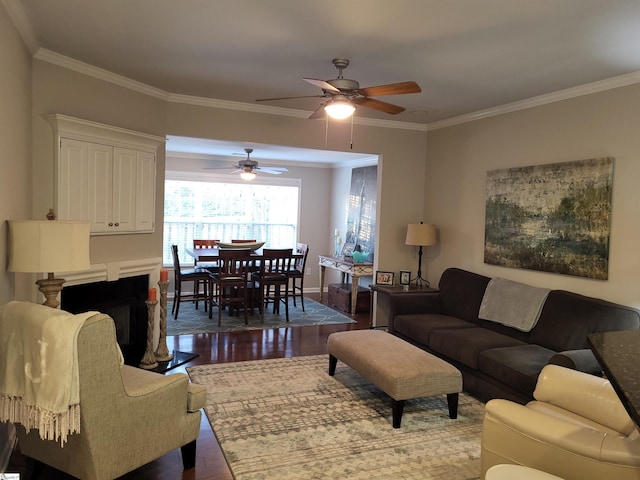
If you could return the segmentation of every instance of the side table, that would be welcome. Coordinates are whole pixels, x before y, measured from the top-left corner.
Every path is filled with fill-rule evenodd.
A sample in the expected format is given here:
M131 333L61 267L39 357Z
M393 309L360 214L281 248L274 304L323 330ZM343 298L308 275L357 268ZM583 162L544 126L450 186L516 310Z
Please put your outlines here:
M371 319L370 328L380 328L388 326L388 315L390 307L390 298L394 296L403 295L407 295L438 292L439 290L435 288L426 287L422 287L414 285L409 285L407 289L402 285L388 286L387 285L369 285L371 292ZM379 322L378 313L382 313L386 323L382 324ZM376 306L376 302L375 298L377 298L377 305L380 309L376 311L374 316L374 309Z

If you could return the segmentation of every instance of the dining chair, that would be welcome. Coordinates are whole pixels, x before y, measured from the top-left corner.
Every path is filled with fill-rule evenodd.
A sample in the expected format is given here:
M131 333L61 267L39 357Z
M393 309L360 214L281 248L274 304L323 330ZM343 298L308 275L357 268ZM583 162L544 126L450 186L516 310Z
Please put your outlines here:
M248 249L220 249L219 254L219 261L218 272L210 272L211 284L209 302L209 318L212 318L212 311L214 306L218 306L218 326L221 326L222 310L228 306L230 316L234 307L243 309L245 324L249 324L247 312L251 306L249 293L252 286L248 274L252 270L254 261L252 256L252 252Z
M295 261L289 272L289 277L290 281L289 288L289 294L293 299L293 306L297 308L296 299L299 295L303 313L305 311L304 302L304 279L306 267L306 263L309 251L308 244L302 243L297 243L296 248L296 253L302 256L295 259Z
M193 239L193 250L204 249L212 249L217 248L217 244L221 241L218 239L214 240L200 239ZM210 266L217 266L217 262L200 262L196 259L194 262L194 267L208 268Z
M260 267L252 276L255 286L255 290L258 295L261 316L261 320L264 321L264 311L268 304L273 303L273 313L279 313L280 302L285 304L285 317L287 322L289 321L288 298L289 291L288 287L289 279L289 272L291 268L293 260L293 250L289 248L287 249L263 249ZM270 290L273 286L273 292Z
M210 275L208 271L196 269L182 270L180 263L177 245L171 245L174 269L174 298L172 308L172 313L177 320L180 303L187 301L195 302L195 308L198 309L198 302L201 301L204 303L206 312L208 295ZM193 282L193 292L187 293L183 293L182 289L183 283ZM201 286L203 290L200 290Z

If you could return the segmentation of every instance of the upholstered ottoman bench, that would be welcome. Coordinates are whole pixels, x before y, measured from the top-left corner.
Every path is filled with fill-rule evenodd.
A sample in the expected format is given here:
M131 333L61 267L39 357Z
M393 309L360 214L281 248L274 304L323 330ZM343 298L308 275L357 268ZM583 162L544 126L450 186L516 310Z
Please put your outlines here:
M343 362L390 396L392 400L393 428L400 427L405 400L446 394L450 418L457 419L458 395L462 390L462 376L457 368L419 348L393 335L381 330L353 330L330 334L327 341L329 357L329 375L334 376L338 359Z

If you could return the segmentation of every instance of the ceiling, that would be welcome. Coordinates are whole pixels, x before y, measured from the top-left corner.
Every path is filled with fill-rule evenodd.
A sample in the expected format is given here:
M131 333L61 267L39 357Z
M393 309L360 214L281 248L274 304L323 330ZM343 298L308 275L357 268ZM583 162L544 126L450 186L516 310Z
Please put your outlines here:
M45 49L148 85L168 93L312 112L325 99L307 98L255 103L256 98L319 95L321 90L301 79L307 77L326 80L338 77L330 60L345 57L351 61L343 76L359 81L361 87L414 80L423 88L421 93L375 98L405 107L407 111L393 116L359 106L356 117L424 124L432 124L640 71L640 1L634 0L393 0L183 0L2 0L9 10L24 11L32 35L31 50Z

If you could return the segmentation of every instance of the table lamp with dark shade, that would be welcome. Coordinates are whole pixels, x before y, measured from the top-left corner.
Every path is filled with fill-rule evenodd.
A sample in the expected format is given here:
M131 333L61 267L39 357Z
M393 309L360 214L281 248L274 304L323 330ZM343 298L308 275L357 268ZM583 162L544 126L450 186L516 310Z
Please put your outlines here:
M9 225L9 263L8 270L13 272L34 273L48 273L47 277L35 282L46 298L44 304L56 309L60 304L57 298L65 280L61 278L55 278L53 272L69 272L90 269L89 243L90 239L90 224L86 222L45 220L10 220Z
M408 224L405 243L406 245L419 246L418 256L419 256L418 270L416 278L411 279L411 283L415 283L416 286L423 287L429 287L430 283L426 280L422 278L421 264L422 262L422 250L423 246L430 246L436 244L436 229L434 225L421 223L417 224Z

